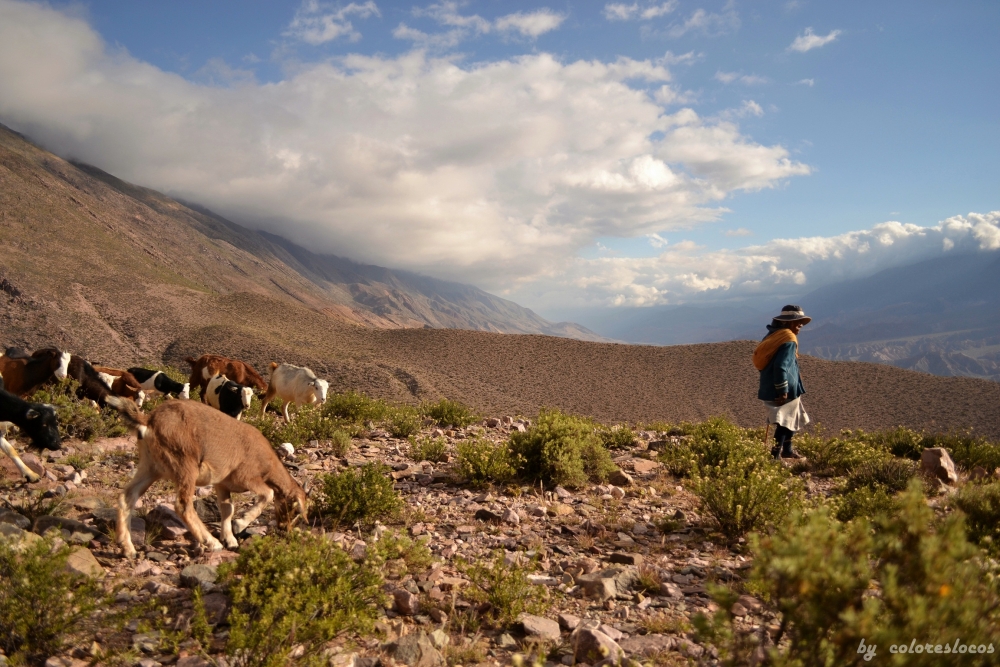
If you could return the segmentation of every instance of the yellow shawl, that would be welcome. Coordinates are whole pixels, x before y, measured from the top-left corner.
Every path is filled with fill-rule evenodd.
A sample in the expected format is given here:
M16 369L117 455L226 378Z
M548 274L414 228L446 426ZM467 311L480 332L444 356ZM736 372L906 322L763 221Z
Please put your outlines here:
M753 354L753 364L758 371L763 371L767 366L779 348L786 343L791 342L795 343L796 357L798 357L797 346L797 336L788 329L779 329L762 340L756 348Z

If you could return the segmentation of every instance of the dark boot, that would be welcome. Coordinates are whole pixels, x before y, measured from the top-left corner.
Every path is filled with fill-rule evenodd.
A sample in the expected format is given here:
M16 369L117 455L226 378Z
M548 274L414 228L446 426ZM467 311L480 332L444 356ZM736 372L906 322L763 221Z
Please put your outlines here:
M777 460L780 458L781 443L776 441L774 445L771 448L770 453L772 457Z
M792 439L789 435L782 443L780 457L786 459L802 459L803 457L792 448Z

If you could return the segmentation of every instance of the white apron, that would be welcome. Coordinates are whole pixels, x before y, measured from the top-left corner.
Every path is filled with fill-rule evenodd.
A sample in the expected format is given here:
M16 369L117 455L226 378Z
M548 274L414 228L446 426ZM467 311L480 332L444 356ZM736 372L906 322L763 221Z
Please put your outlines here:
M763 401L768 410L767 419L767 424L776 424L784 427L793 432L797 432L810 423L810 418L806 412L801 400L801 396L782 405L779 405L772 401Z

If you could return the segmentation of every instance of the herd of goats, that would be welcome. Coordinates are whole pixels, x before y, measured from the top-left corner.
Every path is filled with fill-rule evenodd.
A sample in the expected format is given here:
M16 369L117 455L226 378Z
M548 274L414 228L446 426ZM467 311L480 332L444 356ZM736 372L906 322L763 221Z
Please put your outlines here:
M249 407L254 388L264 392L264 406L277 396L284 401L284 418L290 420L288 405L325 403L329 382L318 378L310 369L289 364L272 363L267 384L250 364L218 355L185 358L191 366L189 383L179 383L160 371L134 367L126 370L94 365L76 355L53 348L40 349L31 354L19 348L8 348L0 358L0 423L16 425L36 449L59 450L61 442L55 408L49 404L33 403L23 399L45 384L70 377L78 381L77 398L117 410L130 430L136 434L137 470L119 497L116 538L129 559L136 555L130 532L131 513L139 497L160 478L174 483L177 491L176 510L187 526L194 541L213 550L238 546L234 531L232 493L252 492L257 500L235 524L237 535L256 519L270 502L274 502L278 521L286 524L307 515L306 491L293 479L261 431L239 420L244 410ZM196 487L213 485L221 515L221 542L212 535L195 513L193 501ZM140 409L147 396L162 395L188 400L192 384L200 389L201 402L186 400L166 400L147 414ZM0 447L15 463L28 482L40 479L18 456L8 439L0 436Z

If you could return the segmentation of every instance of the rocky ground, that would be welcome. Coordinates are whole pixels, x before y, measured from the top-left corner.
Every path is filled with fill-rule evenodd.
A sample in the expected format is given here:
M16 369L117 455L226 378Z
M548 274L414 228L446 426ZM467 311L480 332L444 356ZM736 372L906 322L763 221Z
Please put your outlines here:
M379 636L346 638L333 649L335 665L405 664L414 667L463 664L510 664L515 656L542 644L559 649L549 655L565 664L597 662L603 646L606 655L631 657L661 665L687 664L690 658L713 663L713 650L694 641L691 616L714 609L705 584L743 579L751 564L739 543L728 549L696 512L697 501L654 460L656 451L678 439L643 431L632 450L615 452L619 468L608 483L574 491L513 486L502 489L469 489L454 481L450 463L414 462L409 456L409 443L376 429L356 438L345 458L335 457L317 440L284 458L298 481L309 484L318 474L375 461L386 463L407 506L400 524L384 527L427 540L435 561L423 573L386 578L390 602L377 626ZM112 540L116 498L135 465L133 437L83 442L70 440L59 452L47 452L44 461L29 453L23 459L44 478L26 485L4 457L1 499L10 510L0 510L0 532L16 539L36 539L33 535L56 529L64 541L78 546L69 566L86 576L99 577L116 603L110 611L141 610L119 629L100 622L65 655L51 657L47 665L80 665L97 663L204 665L206 656L190 641L167 647L165 632L184 630L192 615L192 587L201 587L215 635L206 657L225 665L227 597L215 584L217 565L237 557L236 551L205 552L193 547L172 503L172 489L159 482L142 498L131 528L140 557L128 562ZM492 628L476 622L476 605L463 595L469 583L458 565L492 558L502 548L509 563L537 563L530 581L548 591L551 608L543 616L527 617L513 628ZM456 442L476 434L500 441L527 422L507 417L456 430L425 427L422 435L446 438L451 453ZM778 626L757 599L745 595L735 609L745 627L772 634ZM358 557L375 536L344 529L328 535ZM216 535L219 515L209 488L199 489L198 512ZM53 513L32 517L29 498L43 496L60 503ZM269 510L241 538L276 529Z

